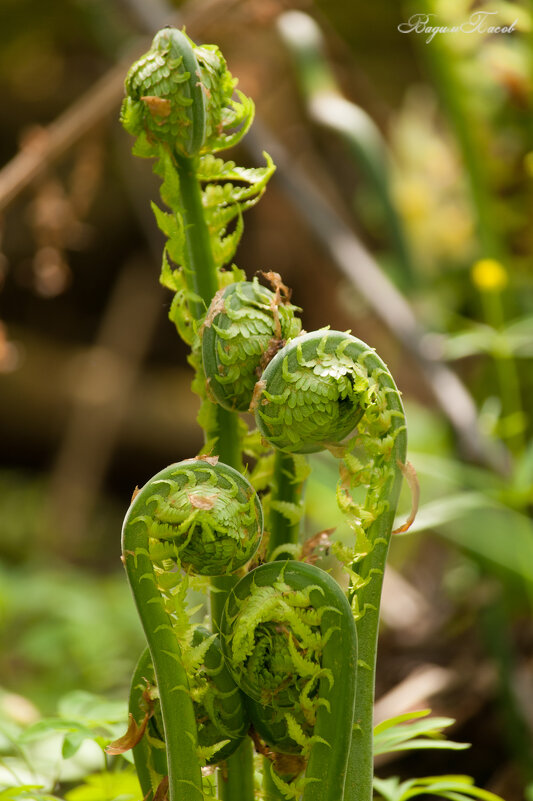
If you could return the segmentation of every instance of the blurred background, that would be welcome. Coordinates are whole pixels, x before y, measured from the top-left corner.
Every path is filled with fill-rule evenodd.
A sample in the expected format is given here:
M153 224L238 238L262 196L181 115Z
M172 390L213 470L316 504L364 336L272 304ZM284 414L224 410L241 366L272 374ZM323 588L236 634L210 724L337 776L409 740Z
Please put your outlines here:
M380 776L466 773L510 801L533 797L533 526L533 451L530 409L533 401L533 227L531 8L526 2L452 0L354 4L349 0L192 0L186 3L145 0L1 0L0 15L0 371L0 785L14 769L16 734L77 691L123 700L143 640L119 561L121 520L134 488L167 464L193 455L202 447L185 348L167 318L170 295L157 284L163 242L149 208L159 189L150 164L130 156L131 141L117 121L128 64L147 49L154 32L165 23L184 25L195 41L218 43L242 90L256 101L256 122L234 157L239 164L260 164L265 149L279 166L262 202L247 214L237 262L251 278L259 269L279 271L303 310L303 327L347 329L379 350L403 393L409 421L410 455L421 484L420 512L410 533L394 540L385 591L378 685L378 719L423 707L457 720L450 735L472 749L398 758L380 764ZM335 527L344 534L334 505L335 466L325 457L313 457L314 475L308 492L306 532ZM456 33L422 30L434 26L464 26Z

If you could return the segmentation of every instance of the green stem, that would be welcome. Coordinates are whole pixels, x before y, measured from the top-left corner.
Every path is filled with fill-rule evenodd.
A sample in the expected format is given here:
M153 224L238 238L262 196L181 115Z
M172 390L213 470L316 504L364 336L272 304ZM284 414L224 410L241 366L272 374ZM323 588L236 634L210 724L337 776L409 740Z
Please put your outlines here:
M183 268L187 286L197 297L190 302L189 306L193 317L197 322L202 318L218 288L216 269L211 247L207 226L204 219L201 190L196 174L196 159L185 157L174 151L174 158L178 174L182 204L182 211L184 227L186 256Z
M246 738L237 751L226 760L224 768L218 771L218 792L220 801L254 801L254 779L253 748L251 740ZM237 576L214 577L211 582L210 606L213 629L217 633L220 629L220 623L227 596L238 580Z
M218 782L218 792L220 801L251 801L255 798L254 789L254 757L252 744L250 739L246 738L241 744L235 753L226 760L226 769L219 771Z
M133 749L135 767L144 798L151 800L155 791L152 782L152 772L156 774L162 778L167 775L167 768L166 751L162 749L152 748L145 733L140 741ZM129 702L129 711L135 720L139 724L146 712L147 705L143 695L146 688L146 680L154 682L154 671L150 652L147 647L141 655L137 664L132 678Z
M300 499L303 487L296 482L294 456L280 451L276 451L271 500L273 502L279 501L296 505ZM289 519L277 509L271 508L269 530L270 534L267 561L271 559L271 554L279 547L287 543L298 544L300 521L292 524ZM293 554L287 553L280 553L276 556L276 560L290 558Z
M285 801L285 797L281 792L281 791L275 784L272 778L271 771L271 761L265 757L262 759L262 767L263 790L265 801Z
M179 179L186 247L186 264L184 268L187 284L197 298L191 301L189 309L197 322L204 314L218 288L216 269L203 211L201 191L195 168L195 160L174 154ZM253 754L251 742L244 742L236 753L227 759L225 772L219 771L219 794L222 801L253 801ZM217 406L214 429L206 432L206 437L215 440L215 451L222 461L238 470L242 469L242 463L238 430L238 416ZM231 577L213 578L210 600L213 630L218 632L218 625L227 594L237 580Z
M202 319L213 297L219 288L215 263L212 252L208 229L204 218L201 189L196 174L196 159L185 157L175 151L174 156L179 180L185 238L185 262L183 269L188 288L194 296L189 303L190 312L197 323ZM242 470L242 464L238 432L238 416L216 405L214 429L205 433L208 438L216 439L215 449L222 461L238 470Z
M139 519L130 520L127 515L123 531L123 556L131 589L150 650L159 692L166 743L173 743L167 752L170 801L202 801L203 797L201 772L196 750L197 741L195 716L187 678L178 641L158 587L151 558L148 551L149 539L146 523Z
M371 579L357 594L362 615L357 624L359 651L354 727L345 788L344 801L371 801L373 797L373 714L379 623L379 613L384 571L388 553L395 512L403 478L401 471L398 466L385 493L388 500L388 510L382 514L369 530L369 539L375 543L370 553L358 566L358 573L363 580ZM392 458L403 463L405 459L406 438L403 433L397 437Z
M502 404L501 415L504 421L509 420L513 423L513 418L519 418L518 430L511 430L510 434L503 428L502 437L506 439L509 447L515 454L523 451L525 446L523 426L521 419L523 415L523 409L521 397L520 382L515 360L510 349L508 353L497 352L493 355ZM483 313L486 321L490 326L499 331L503 329L505 322L502 294L498 291L481 291L481 298Z
M216 440L215 447L215 452L225 464L234 467L237 471L242 471L243 467L239 431L239 419L237 414L224 409L220 406L216 406L216 429L212 432L206 432L207 436L213 435Z

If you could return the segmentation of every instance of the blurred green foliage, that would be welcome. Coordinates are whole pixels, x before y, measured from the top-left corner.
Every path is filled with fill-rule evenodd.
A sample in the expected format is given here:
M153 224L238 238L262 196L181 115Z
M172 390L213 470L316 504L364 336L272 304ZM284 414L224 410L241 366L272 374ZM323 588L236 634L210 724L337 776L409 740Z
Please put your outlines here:
M121 574L101 576L64 564L48 565L43 556L42 561L16 566L3 566L0 571L1 672L4 685L29 696L46 712L51 712L59 696L67 690L82 687L94 692L123 693L127 688L130 673L143 646L142 632L130 600L129 589Z

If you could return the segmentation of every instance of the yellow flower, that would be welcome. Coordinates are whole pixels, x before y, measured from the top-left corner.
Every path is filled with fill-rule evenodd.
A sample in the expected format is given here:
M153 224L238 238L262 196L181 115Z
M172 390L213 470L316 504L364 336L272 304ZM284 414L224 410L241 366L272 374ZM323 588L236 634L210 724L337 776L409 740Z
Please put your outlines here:
M472 268L471 274L473 283L480 291L487 292L500 291L504 289L508 282L508 273L501 263L494 259L487 258L476 261Z

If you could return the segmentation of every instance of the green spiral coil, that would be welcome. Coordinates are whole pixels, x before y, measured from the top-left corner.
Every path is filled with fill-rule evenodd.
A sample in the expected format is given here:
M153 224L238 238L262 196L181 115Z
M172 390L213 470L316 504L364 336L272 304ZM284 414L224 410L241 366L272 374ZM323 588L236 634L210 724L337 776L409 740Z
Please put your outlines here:
M260 566L241 579L228 596L221 622L221 643L226 662L237 684L251 700L248 705L254 728L276 752L301 754L307 763L303 783L304 801L338 801L342 795L352 731L357 659L357 635L350 606L340 586L325 572L314 566L297 562L276 562Z
M149 538L160 543L161 547L152 551L154 557L175 559L186 569L190 568L196 574L209 576L226 575L233 573L249 561L256 551L261 539L263 528L263 515L261 505L254 489L245 477L232 468L221 463L212 464L203 459L191 459L172 465L161 471L149 481L137 496L129 510L124 523L124 530L142 526L146 529Z
M125 81L126 97L123 104L121 118L127 130L136 136L145 131L149 138L166 143L186 156L191 156L198 152L204 143L206 136L206 110L205 95L199 76L199 65L194 53L192 41L182 32L172 28L165 28L157 33L148 52L131 66Z
M256 422L264 438L281 451L296 453L310 453L338 445L350 435L372 401L371 384L361 356L371 351L366 344L347 333L323 329L296 338L279 351L266 368L261 378L259 395L256 404Z
M204 369L211 393L220 405L231 411L247 411L252 400L255 385L267 360L283 345L299 333L301 325L299 320L294 315L296 308L289 303L281 302L275 293L260 285L255 278L252 282L244 281L232 284L216 295L207 314L202 330L202 352Z

